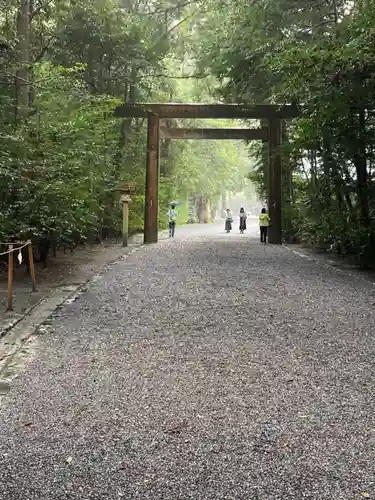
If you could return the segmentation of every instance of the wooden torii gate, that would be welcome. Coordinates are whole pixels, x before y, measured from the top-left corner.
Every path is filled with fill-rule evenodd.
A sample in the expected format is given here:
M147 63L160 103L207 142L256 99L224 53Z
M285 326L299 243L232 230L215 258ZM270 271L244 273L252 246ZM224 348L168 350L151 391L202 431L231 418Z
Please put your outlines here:
M293 118L299 115L298 110L294 105L281 105L262 104L256 105L222 104L136 103L130 104L126 103L116 108L114 113L116 117L131 118L148 118L146 180L144 230L144 242L148 244L158 242L158 197L159 175L159 146L160 138L183 139L227 139L260 140L269 144L269 172L268 205L272 223L269 233L269 242L275 244L282 244L281 204L282 200L282 170L280 149L282 134L282 120ZM160 125L160 119L185 119L195 118L208 119L252 119L267 120L269 126L253 129L214 129L168 128Z

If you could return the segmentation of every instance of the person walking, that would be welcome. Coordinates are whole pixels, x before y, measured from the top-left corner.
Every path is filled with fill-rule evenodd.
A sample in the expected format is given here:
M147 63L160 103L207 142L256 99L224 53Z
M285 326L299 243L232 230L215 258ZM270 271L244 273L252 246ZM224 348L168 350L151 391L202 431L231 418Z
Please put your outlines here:
M232 229L232 224L233 220L232 215L230 209L228 209L226 210L225 221L225 230L228 234Z
M260 236L260 241L265 244L267 243L268 229L269 226L271 221L269 214L267 212L266 208L263 207L259 216Z
M175 205L171 205L170 209L168 211L169 231L169 237L171 237L173 238L175 233L175 229L177 217L177 213L175 209L176 207Z
M241 207L239 215L239 229L241 234L243 234L246 229L247 229L246 224L247 215L243 207Z

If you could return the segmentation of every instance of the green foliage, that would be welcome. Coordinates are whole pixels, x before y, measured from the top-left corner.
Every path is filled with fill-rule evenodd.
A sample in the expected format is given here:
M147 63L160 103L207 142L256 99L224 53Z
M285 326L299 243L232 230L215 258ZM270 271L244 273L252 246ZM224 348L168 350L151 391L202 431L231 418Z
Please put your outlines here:
M178 1L130 2L126 0L44 1L30 4L31 10L24 20L28 29L14 23L18 14L22 17L21 6L10 0L2 0L2 6L11 16L0 16L0 36L10 47L0 52L1 74L0 109L0 241L14 238L45 238L58 245L98 239L118 233L121 227L118 185L123 181L136 181L139 188L130 209L130 232L141 231L143 226L146 141L146 122L140 119L120 120L111 115L115 106L124 101L190 101L211 99L206 83L199 80L169 78L195 69L194 61L188 62L186 40L194 23L190 10ZM167 201L174 197L186 203L180 211L180 222L186 222L188 198L200 197L211 203L217 201L226 191L241 190L246 183L244 177L248 170L248 161L241 146L230 143L180 142L162 141L160 192L160 225L165 227ZM29 105L25 115L21 96L29 95ZM192 25L183 22L184 16Z
M285 125L284 162L284 233L286 238L307 241L326 250L355 255L363 267L374 263L375 235L374 139L375 77L375 2L371 0L349 3L343 1L295 0L212 0L210 12L197 26L199 67L212 72L220 81L219 94L228 101L295 103L303 105L306 112L301 118ZM251 152L257 160L257 168L251 176L263 197L267 181L267 169L262 152L259 148Z

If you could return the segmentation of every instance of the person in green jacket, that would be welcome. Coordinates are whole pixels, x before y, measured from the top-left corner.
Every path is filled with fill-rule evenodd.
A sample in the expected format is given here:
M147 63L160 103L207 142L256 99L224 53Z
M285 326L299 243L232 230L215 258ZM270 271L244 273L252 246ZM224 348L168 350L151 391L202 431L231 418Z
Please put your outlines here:
M267 212L266 208L262 208L259 216L260 236L260 241L265 244L267 243L268 229L269 226L271 221L269 214Z

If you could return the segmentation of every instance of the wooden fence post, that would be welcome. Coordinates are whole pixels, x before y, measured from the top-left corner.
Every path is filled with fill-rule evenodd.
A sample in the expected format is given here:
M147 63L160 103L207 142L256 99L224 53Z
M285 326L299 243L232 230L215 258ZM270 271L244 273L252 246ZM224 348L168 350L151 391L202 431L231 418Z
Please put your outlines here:
M12 311L13 309L13 264L14 260L13 251L13 244L9 244L8 249L9 253L8 254L8 284L7 311Z
M32 291L35 292L36 292L36 279L34 262L33 257L32 244L31 240L28 240L28 254L29 260L30 274L32 281Z

